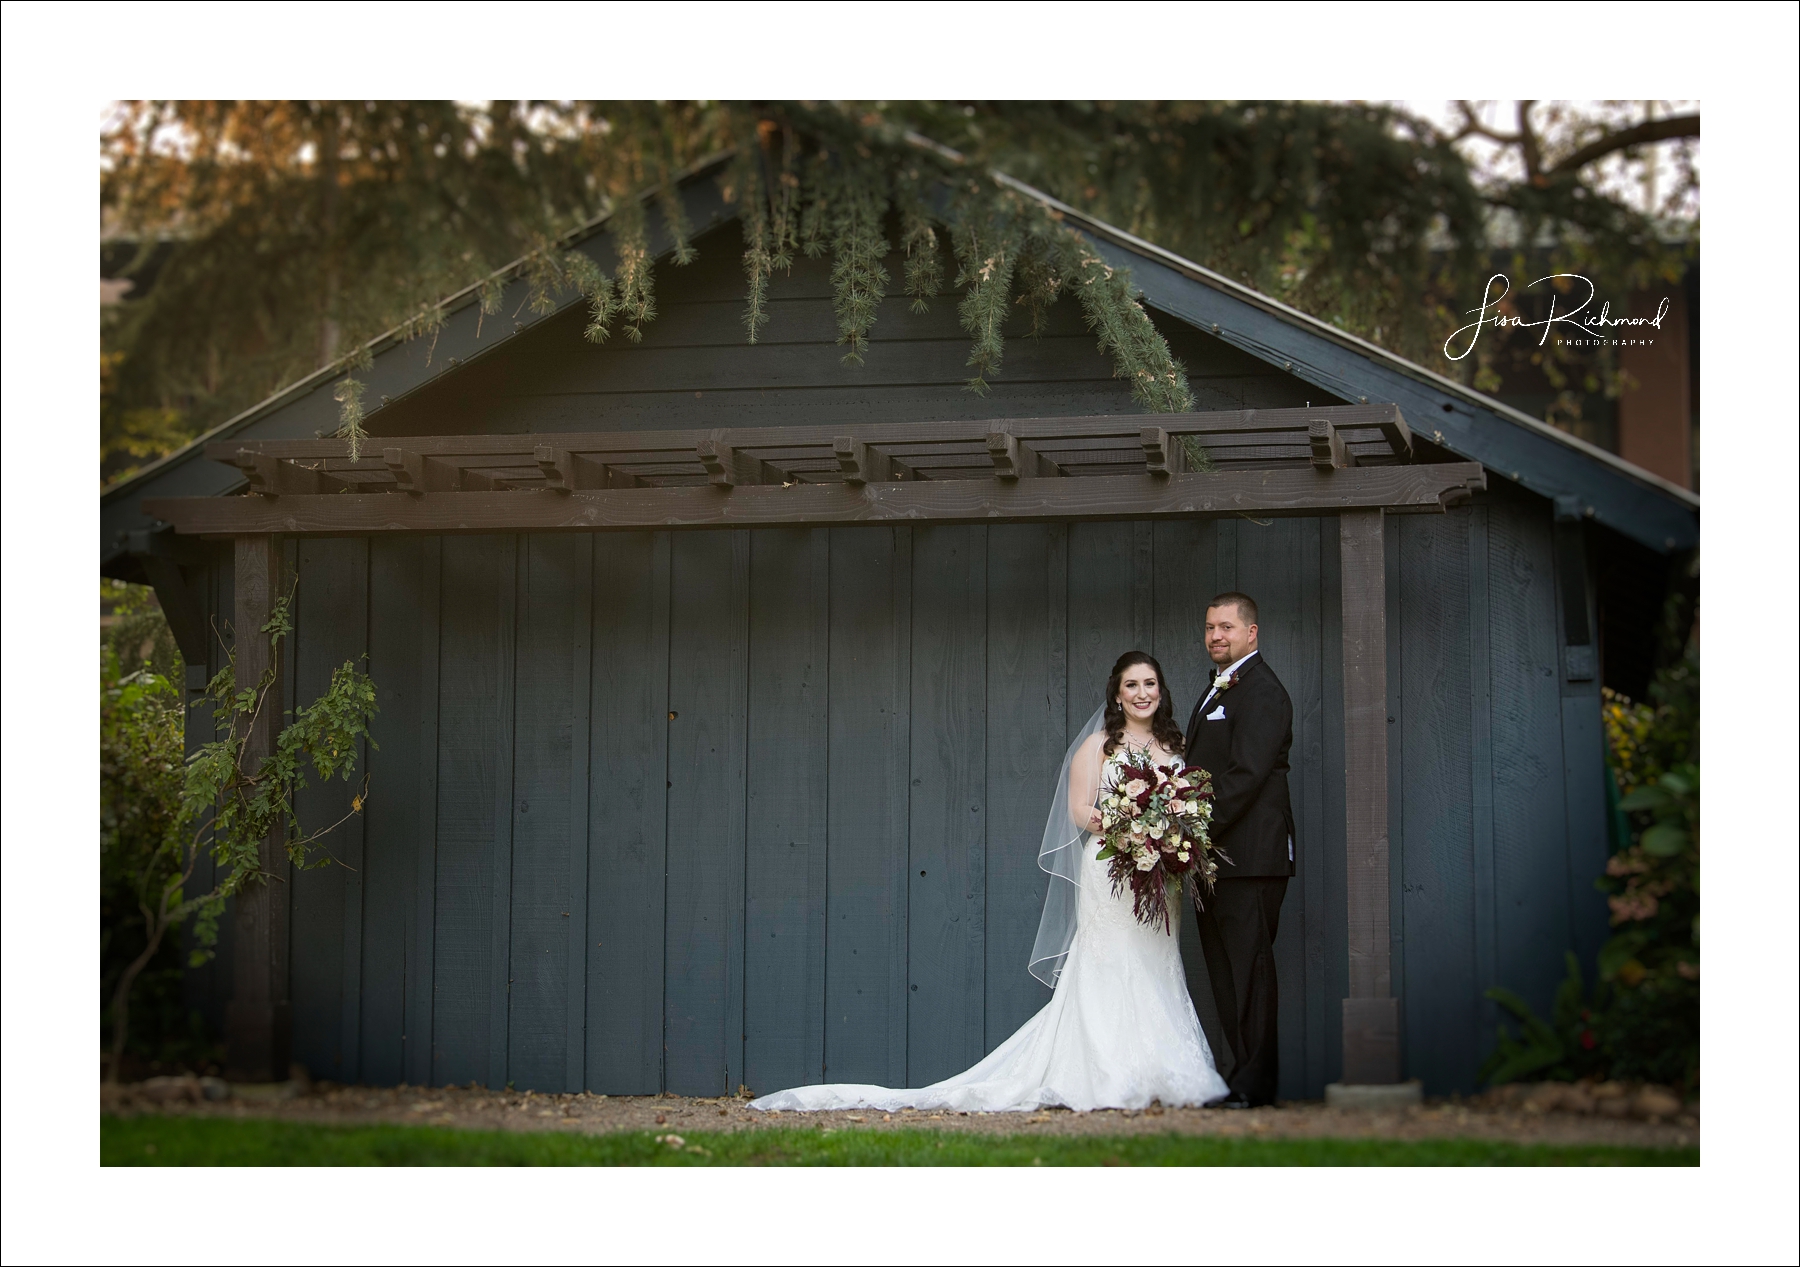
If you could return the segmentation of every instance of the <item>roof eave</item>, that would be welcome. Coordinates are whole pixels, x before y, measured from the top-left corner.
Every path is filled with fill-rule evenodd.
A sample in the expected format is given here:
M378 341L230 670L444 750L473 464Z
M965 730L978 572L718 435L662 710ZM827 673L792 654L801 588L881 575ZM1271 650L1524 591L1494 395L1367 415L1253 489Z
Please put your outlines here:
M1216 272L1078 210L1014 178L995 173L998 181L1043 203L1088 234L1105 239L1292 323L1441 391L1496 414L1670 496L1697 512L1701 503L1695 493L1595 445L1552 426L1516 408Z

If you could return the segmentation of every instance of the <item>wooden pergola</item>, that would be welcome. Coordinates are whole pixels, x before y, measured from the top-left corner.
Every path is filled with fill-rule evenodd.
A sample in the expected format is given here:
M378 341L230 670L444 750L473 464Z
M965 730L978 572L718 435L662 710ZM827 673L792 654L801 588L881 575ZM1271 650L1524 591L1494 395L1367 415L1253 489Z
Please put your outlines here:
M1391 1084L1401 1080L1398 1009L1390 984L1384 519L1389 514L1442 512L1487 486L1480 463L1416 461L1410 430L1394 404L1180 414L683 431L375 438L353 460L343 439L209 443L206 457L239 467L248 482L243 496L147 499L143 511L182 535L235 541L236 628L261 629L278 590L282 537L831 526L865 524L1030 522L1335 515L1340 525L1349 985L1343 1012L1344 1083ZM232 1065L243 1070L286 1068L286 896L267 884L239 894L235 919L235 997L226 1020ZM254 639L240 643L240 675L265 671L267 646ZM253 761L272 749L277 719L261 717L248 754ZM273 868L284 854L280 838L264 841L265 864ZM1203 450L1211 470L1194 469L1192 450Z

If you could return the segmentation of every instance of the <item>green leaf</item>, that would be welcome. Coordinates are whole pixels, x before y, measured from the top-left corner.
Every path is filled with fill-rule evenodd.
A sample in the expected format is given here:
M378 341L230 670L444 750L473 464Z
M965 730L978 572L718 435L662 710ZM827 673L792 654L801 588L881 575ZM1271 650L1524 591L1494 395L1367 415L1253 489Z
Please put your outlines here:
M1644 786L1636 789L1621 799L1620 808L1627 811L1655 811L1668 807L1671 803L1671 798L1668 792L1658 786Z
M1697 790L1697 771L1687 770L1673 770L1665 773L1660 780L1661 786L1678 798L1690 796Z
M1649 933L1642 929L1634 929L1611 937L1602 947L1597 958L1597 970L1601 978L1610 980L1615 977L1623 964L1638 956L1650 940Z
M1640 843L1646 853L1659 857L1673 857L1687 849L1690 837L1686 829L1676 823L1664 822L1653 826L1644 833Z
M1105 845L1096 855L1096 861L1103 861L1115 857L1118 851L1111 845Z

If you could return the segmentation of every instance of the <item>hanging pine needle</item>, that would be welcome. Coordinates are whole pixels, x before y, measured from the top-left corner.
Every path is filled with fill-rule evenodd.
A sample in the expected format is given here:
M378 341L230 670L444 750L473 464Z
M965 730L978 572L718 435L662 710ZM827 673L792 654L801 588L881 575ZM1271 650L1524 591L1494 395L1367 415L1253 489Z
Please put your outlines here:
M839 334L837 343L849 345L842 362L861 365L869 331L873 326L890 277L881 262L890 249L882 231L888 206L883 175L858 165L839 167L834 173L830 245L833 261L831 276Z
M929 207L927 179L921 165L916 162L902 168L896 175L894 199L900 215L901 249L905 256L904 275L904 290L912 299L911 310L917 314L928 311L928 299L939 294L943 283L943 269L940 243Z

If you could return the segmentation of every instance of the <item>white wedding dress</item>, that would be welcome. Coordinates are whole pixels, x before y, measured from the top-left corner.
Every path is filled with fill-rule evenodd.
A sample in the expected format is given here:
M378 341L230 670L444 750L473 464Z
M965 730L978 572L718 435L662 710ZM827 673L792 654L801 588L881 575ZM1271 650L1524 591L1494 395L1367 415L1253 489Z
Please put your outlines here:
M1100 839L1084 834L1079 843L1077 923L1049 1003L982 1061L949 1079L915 1090L855 1084L812 1085L780 1091L750 1102L756 1110L903 1109L1000 1112L1060 1106L1076 1110L1105 1108L1142 1109L1156 1100L1167 1106L1198 1105L1227 1094L1189 996L1176 935L1141 924L1133 914L1130 890L1115 898L1106 865L1096 860Z

